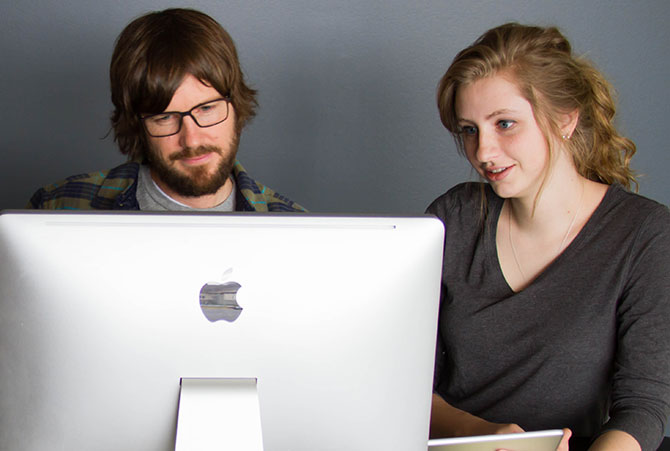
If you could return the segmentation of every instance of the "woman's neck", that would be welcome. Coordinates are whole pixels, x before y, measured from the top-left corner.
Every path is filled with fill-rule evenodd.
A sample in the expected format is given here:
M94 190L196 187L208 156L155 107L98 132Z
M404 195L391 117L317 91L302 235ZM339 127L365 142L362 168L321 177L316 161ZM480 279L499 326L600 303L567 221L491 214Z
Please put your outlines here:
M571 171L563 169L552 172L553 176L546 180L539 194L535 193L531 196L506 199L498 222L496 241L499 261L503 274L509 285L515 292L525 288L563 252L583 228L601 201L608 186L582 178L570 165Z
M591 188L588 180L579 174L570 160L566 157L558 157L543 184L535 192L520 198L509 198L507 202L511 219L519 229L529 231L533 230L538 231L545 229L565 229L565 225L569 223L578 211L584 200L585 192Z

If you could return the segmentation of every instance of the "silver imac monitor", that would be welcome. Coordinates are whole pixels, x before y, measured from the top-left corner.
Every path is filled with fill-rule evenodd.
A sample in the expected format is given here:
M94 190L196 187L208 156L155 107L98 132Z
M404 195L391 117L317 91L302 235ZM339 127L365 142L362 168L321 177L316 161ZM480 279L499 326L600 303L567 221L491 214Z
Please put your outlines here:
M27 450L174 450L181 423L182 381L233 381L252 381L260 423L262 448L267 451L346 450L425 451L427 445L443 242L443 225L433 217L353 217L302 215L256 215L65 213L15 212L0 213L0 448ZM232 433L224 421L214 421L219 449L243 449L226 445ZM233 408L232 420L249 414Z

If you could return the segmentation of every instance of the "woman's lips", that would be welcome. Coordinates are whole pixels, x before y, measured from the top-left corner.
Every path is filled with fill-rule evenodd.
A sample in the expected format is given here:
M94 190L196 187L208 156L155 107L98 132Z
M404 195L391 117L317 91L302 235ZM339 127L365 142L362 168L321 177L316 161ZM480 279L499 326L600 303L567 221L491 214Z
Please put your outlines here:
M504 179L508 175L510 171L514 166L501 167L497 167L489 168L485 169L485 174L487 179L491 181L498 181Z

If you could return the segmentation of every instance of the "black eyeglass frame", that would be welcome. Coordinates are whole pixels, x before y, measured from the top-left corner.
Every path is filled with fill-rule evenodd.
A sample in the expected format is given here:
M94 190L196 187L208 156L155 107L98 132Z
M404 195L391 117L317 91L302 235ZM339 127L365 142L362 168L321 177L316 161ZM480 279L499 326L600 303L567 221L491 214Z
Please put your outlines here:
M180 132L183 124L183 120L185 116L189 116L199 128L207 128L224 122L229 116L230 101L231 101L229 96L219 97L196 105L189 110L184 112L176 111L167 111L159 113L142 116L139 116L145 130L149 136L157 138L172 136ZM205 125L201 125L192 113L192 111L203 106L218 101L225 101L226 105L226 114L223 119L212 124ZM165 115L172 114L180 116L178 128L175 132L163 135L152 135L146 124L146 120L158 116Z

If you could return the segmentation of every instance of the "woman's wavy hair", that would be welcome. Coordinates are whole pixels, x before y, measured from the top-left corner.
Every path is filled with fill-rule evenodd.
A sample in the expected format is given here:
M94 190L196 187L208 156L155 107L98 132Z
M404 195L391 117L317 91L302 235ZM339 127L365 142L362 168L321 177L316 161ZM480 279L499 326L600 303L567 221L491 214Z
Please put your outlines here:
M630 189L633 184L637 190L637 183L629 164L636 150L635 144L629 139L620 135L614 126L615 106L613 99L613 88L600 72L586 60L573 55L570 43L555 27L540 27L508 23L487 31L470 46L460 52L455 58L438 85L437 102L442 123L452 133L461 154L464 150L455 109L455 99L459 87L496 74L504 73L508 80L515 83L521 94L531 105L536 120L545 138L550 152L552 152L551 142L562 138L558 118L576 110L579 114L578 124L568 140L563 141L566 148L572 155L578 173L591 180L607 184L618 183Z
M238 133L254 115L257 105L256 92L245 84L233 40L220 24L204 13L189 9L168 9L163 11L149 13L134 20L122 31L117 40L110 65L111 96L114 108L111 118L115 138L122 153L128 155L130 160L143 160L147 149L146 135L140 119L140 114L160 113L168 106L174 94L186 75L192 75L208 86L212 86L223 96L229 97L236 114L236 129Z

